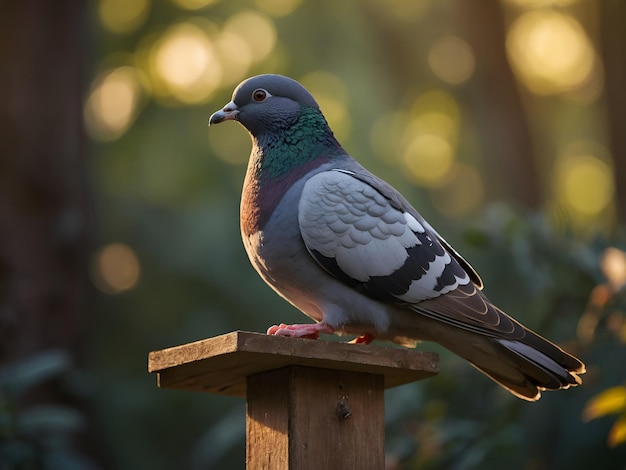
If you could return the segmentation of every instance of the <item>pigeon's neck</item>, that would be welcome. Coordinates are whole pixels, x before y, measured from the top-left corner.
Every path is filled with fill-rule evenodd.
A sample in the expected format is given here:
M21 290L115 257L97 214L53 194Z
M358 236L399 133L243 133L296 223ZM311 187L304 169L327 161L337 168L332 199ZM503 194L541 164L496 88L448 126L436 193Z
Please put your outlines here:
M292 125L277 132L265 133L253 138L252 160L255 160L256 177L263 181L274 179L290 173L299 167L321 158L326 159L345 154L345 152L334 136L321 112L317 109L303 106L299 117Z
M333 135L321 112L315 108L303 107L300 116L296 122L287 128L271 134L264 134L253 137L253 146L243 189L241 211L241 227L244 235L248 236L262 229L287 190L304 175L325 163L347 155Z

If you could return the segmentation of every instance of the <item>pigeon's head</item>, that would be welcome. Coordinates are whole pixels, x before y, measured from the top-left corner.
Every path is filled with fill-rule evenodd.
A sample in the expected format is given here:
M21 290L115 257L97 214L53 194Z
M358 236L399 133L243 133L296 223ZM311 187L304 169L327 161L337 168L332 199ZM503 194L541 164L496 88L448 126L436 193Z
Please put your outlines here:
M232 100L209 118L209 125L220 123L227 120L237 120L254 136L258 136L266 132L276 132L288 128L297 121L304 107L319 110L319 106L309 92L298 82L285 76L272 74L254 76L239 84L233 93Z

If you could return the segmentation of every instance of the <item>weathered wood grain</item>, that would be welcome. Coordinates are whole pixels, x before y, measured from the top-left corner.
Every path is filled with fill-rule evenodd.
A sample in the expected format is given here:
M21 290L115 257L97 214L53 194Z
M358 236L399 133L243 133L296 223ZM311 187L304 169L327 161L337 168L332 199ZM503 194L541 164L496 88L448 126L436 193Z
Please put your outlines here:
M438 355L433 353L374 345L351 344L309 339L283 337L240 331L236 331L219 336L171 348L150 352L148 360L148 371L157 374L159 387L207 392L225 395L245 397L247 377L257 374L290 366L302 366L379 375L383 377L384 389L430 377L438 372Z
M246 469L251 470L270 469L274 470L367 469L384 469L384 397L383 376L365 373L292 366L273 371L261 373L248 378Z

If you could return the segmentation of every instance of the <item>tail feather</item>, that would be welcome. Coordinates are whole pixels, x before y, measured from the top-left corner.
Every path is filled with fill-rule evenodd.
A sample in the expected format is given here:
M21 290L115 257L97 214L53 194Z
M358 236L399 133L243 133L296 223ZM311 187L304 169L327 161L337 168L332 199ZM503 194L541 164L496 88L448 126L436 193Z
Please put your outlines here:
M522 345L523 344L542 353L553 360L568 371L577 374L585 374L585 366L580 360L564 351L556 345L530 330L524 327L525 333ZM579 382L580 383L580 378L578 378Z
M520 398L530 401L537 401L541 396L541 391L565 389L583 383L578 374L584 373L584 365L547 340L542 340L551 347L546 349L557 348L560 354L551 357L544 352L520 341L482 337L491 344L487 349L480 352L475 348L471 351L460 352L472 365L506 389ZM569 360L557 362L553 357L562 355L566 356ZM570 363L575 365L575 368L567 368Z
M540 399L541 395L541 391L529 381L526 378L523 374L516 374L515 379L509 374L505 375L501 375L488 369L482 368L471 362L469 363L476 368L476 369L491 379L499 385L514 395L521 399L528 401L536 401Z
M537 384L547 390L555 390L577 385L583 383L576 370L567 369L565 365L558 363L544 353L524 343L517 341L503 340L496 340L509 350L515 354L512 356L520 359L518 363L522 371L527 372L529 376L536 378Z
M431 339L470 362L472 365L518 397L531 401L539 400L542 390L556 390L582 384L579 375L586 373L583 363L548 340L522 325L490 302L481 291L468 283L445 295L411 305L412 309L423 316L419 321L425 339ZM421 332L416 330L415 334L418 338Z
M438 333L432 339L469 362L477 369L518 397L532 402L539 399L542 391L564 389L581 384L583 380L578 376L585 372L584 364L549 341L531 331L526 329L526 335L519 340L500 338L460 329L450 330L448 326L443 333L439 324Z

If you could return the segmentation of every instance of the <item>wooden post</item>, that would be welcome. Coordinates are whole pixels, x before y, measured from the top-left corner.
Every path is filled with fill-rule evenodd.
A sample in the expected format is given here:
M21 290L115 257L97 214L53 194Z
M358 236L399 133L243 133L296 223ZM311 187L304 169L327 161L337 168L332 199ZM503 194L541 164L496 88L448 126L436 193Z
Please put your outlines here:
M405 349L274 336L237 331L217 337L149 353L148 372L156 372L159 387L200 391L247 398L246 447L246 469L284 470L384 468L384 389L433 376L439 371L437 354Z

